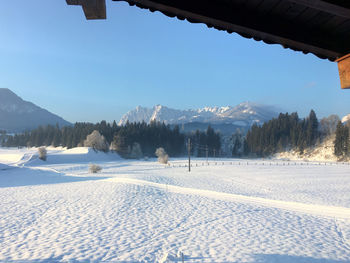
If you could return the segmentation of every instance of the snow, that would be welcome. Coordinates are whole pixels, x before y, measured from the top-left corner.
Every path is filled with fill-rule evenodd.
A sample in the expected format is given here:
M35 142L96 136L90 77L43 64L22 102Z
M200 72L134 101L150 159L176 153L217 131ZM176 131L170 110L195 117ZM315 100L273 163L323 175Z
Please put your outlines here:
M121 119L118 124L120 125L124 125L128 122L139 122L144 121L148 123L151 121L156 121L163 122L167 124L177 124L194 122L213 123L231 123L235 121L243 121L251 123L257 122L261 123L271 119L277 116L277 112L271 106L261 105L249 102L244 102L234 107L230 106L218 107L219 106L211 107L206 107L199 109L179 110L166 107L167 106L157 105L152 108L144 108L139 106L135 109L126 113Z
M350 119L350 114L347 115L342 118L342 123L345 123L349 121Z
M0 170L7 170L11 168L12 167L5 164L0 163Z
M185 158L173 159L169 166L160 165L154 158L148 161L124 160L114 154L97 153L88 148L63 149L48 148L48 162L39 161L34 149L0 149L0 161L3 166L12 169L0 170L0 262L181 262L182 252L185 262L341 262L350 262L350 164L330 162L326 163L315 162L268 160L211 159L208 166L206 160L194 158L191 174L187 170ZM88 174L89 162L98 163L103 169L100 174Z
M333 136L328 137L325 141L318 145L314 147L306 149L304 153L304 154L301 155L299 151L295 150L288 151L276 154L276 158L280 159L299 160L311 161L332 162L336 162L338 158L338 157L334 155L334 145L335 135L331 135Z

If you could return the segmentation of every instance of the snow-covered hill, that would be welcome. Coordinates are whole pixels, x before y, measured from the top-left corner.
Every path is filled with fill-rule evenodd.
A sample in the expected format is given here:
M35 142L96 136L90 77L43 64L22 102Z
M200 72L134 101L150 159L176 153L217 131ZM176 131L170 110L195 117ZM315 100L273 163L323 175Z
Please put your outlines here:
M36 158L26 158L37 153L37 149L0 148L0 165L6 169L0 171L0 262L20 263L107 262L138 262L167 263L182 262L182 255L185 263L239 262L280 263L341 263L350 262L350 165L341 163L327 163L296 161L215 158L207 160L193 157L191 174L186 169L187 158L172 158L169 165L165 166L152 159L146 161L121 159L114 153L96 153L87 148L75 148L68 150L61 148L48 148L48 161L41 161ZM96 175L89 172L89 161L102 166L102 171Z
M0 129L3 129L9 132L19 132L36 128L40 125L46 125L50 124L54 125L57 123L61 126L71 125L71 124L60 117L46 110L41 108L30 102L25 101L10 90L4 88L0 88Z
M159 121L168 124L176 124L191 123L195 122L199 123L226 124L232 124L245 127L250 126L254 123L263 123L278 115L277 111L271 106L248 102L244 102L234 107L230 106L224 107L207 107L200 109L179 110L166 107L167 106L157 105L152 108L147 108L139 106L134 110L130 111L123 116L119 122L119 125L124 125L127 121L132 122L139 122L144 121L148 123L151 121Z
M334 154L334 145L335 135L332 135L326 139L321 143L314 147L309 148L305 149L304 155L303 153L302 156L298 150L292 150L276 154L275 157L280 159L299 160L309 161L330 162L335 162L339 159Z

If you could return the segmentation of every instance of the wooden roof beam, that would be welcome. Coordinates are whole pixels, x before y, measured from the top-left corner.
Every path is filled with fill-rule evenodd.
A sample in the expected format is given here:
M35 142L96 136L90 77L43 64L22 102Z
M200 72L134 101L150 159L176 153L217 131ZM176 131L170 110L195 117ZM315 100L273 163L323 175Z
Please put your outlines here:
M81 5L87 20L102 19L106 19L106 9L105 0L66 0L67 4L70 5Z
M137 6L150 9L152 11L157 10L173 17L176 16L181 19L186 18L188 21L205 23L209 26L213 24L215 28L232 32L237 32L243 36L252 37L257 40L263 40L266 42L278 43L286 47L293 47L303 51L304 53L313 51L314 54L322 58L327 58L332 61L348 53L349 49L347 45L335 45L334 40L329 38L325 38L322 32L313 31L311 32L303 32L301 27L299 35L295 36L295 27L287 21L282 20L274 16L262 17L258 14L253 12L248 13L247 10L235 8L229 8L224 4L217 5L214 11L211 0L201 0L200 9L184 0L178 0L173 2L164 0L113 0L116 1L126 1L132 5L136 4ZM176 3L176 7L172 6Z
M321 11L338 16L340 16L346 18L350 18L350 9L342 6L333 4L326 1L318 0L289 0L287 1L291 2Z
M347 55L335 61L339 64L338 65L339 75L342 89L350 89L350 54Z

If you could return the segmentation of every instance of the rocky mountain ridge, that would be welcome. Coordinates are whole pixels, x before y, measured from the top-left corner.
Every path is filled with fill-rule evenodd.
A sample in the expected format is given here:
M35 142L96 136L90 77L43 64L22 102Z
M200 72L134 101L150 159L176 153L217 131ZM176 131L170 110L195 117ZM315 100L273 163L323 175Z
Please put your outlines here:
M248 127L255 123L259 124L278 116L278 112L274 107L250 102L244 102L236 106L217 107L206 107L199 109L179 110L166 107L167 106L157 105L152 108L148 108L139 106L124 115L119 122L119 125L123 125L127 123L127 121L132 122L144 122L148 123L152 121L156 121L163 122L167 124L203 123L218 124L230 124L244 127Z

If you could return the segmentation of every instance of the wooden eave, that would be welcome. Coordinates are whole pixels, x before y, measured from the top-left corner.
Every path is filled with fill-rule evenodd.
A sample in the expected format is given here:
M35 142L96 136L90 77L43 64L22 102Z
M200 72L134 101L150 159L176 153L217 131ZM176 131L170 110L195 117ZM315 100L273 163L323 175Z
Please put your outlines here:
M321 58L334 61L350 53L350 1L334 0L336 1L305 0L187 0L112 0L115 1L124 1L136 6L150 10L151 12L159 11L170 17L176 17L181 20L185 19L192 23L203 23L211 27L231 33L235 32L246 38L250 38L270 44L280 44L284 47L305 53L312 53Z

